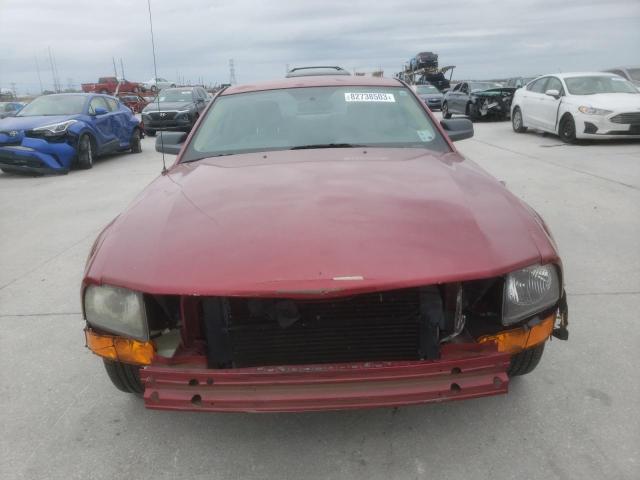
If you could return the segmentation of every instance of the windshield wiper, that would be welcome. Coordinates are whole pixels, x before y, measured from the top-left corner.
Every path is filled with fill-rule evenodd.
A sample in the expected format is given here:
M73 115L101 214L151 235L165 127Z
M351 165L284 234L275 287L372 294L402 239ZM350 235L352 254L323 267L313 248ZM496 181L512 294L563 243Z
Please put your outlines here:
M292 150L313 149L336 148L355 148L364 147L364 145L353 144L347 143L329 143L325 144L315 144L295 146L289 149Z
M214 154L190 159L181 161L180 163L189 163L206 159L216 157L235 155L237 154L235 153L221 153L217 154Z

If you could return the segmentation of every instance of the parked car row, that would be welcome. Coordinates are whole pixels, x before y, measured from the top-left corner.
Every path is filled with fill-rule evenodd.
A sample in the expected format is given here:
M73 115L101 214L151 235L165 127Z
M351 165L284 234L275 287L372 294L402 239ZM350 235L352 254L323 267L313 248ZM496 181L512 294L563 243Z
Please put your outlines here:
M150 92L154 93L164 88L176 87L175 83L160 77L151 79L145 82L132 82L125 79L112 76L100 77L97 83L85 83L80 85L83 92L116 95L119 93L136 93Z

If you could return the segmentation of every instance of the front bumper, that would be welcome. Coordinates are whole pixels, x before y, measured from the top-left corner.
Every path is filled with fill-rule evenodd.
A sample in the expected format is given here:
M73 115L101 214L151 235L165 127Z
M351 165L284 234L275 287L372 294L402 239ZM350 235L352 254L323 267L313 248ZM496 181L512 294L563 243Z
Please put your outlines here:
M144 128L148 130L188 131L193 127L194 121L190 119L182 119L160 120L154 120L147 116L142 116L142 120L144 124Z
M375 362L242 368L222 370L193 367L168 366L156 363L139 372L145 387L144 398L145 406L150 409L171 410L233 412L286 412L332 410L397 406L474 398L507 393L510 354L498 352L495 343L481 344L452 344L443 346L440 360L393 362Z
M614 123L610 119L621 112L615 112L606 116L596 115L589 115L580 113L576 113L574 117L576 125L576 137L584 139L640 139L640 123L628 124Z
M36 138L24 137L20 145L0 145L0 168L7 170L18 172L35 173L65 173L69 171L72 162L77 152L74 147L65 142L50 143L45 140Z

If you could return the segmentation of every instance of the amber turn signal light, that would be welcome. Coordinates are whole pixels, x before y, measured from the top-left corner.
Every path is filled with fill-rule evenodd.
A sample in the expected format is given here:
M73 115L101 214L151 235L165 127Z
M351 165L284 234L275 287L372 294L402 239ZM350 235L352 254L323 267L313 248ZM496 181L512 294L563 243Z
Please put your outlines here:
M517 353L523 350L537 345L543 342L550 337L553 329L555 318L555 314L546 318L539 323L533 326L527 326L505 331L492 335L486 335L479 338L478 343L496 342L499 352L513 353Z
M100 356L109 359L126 363L140 365L150 365L155 352L154 344L149 341L142 341L111 335L99 334L88 328L85 329L86 345L91 351Z

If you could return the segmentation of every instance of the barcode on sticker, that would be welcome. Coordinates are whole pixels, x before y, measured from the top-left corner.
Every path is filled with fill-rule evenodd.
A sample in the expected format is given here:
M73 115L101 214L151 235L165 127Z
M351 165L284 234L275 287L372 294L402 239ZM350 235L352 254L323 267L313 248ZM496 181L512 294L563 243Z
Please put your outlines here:
M389 93L345 93L345 101L348 102L395 102L394 95Z

